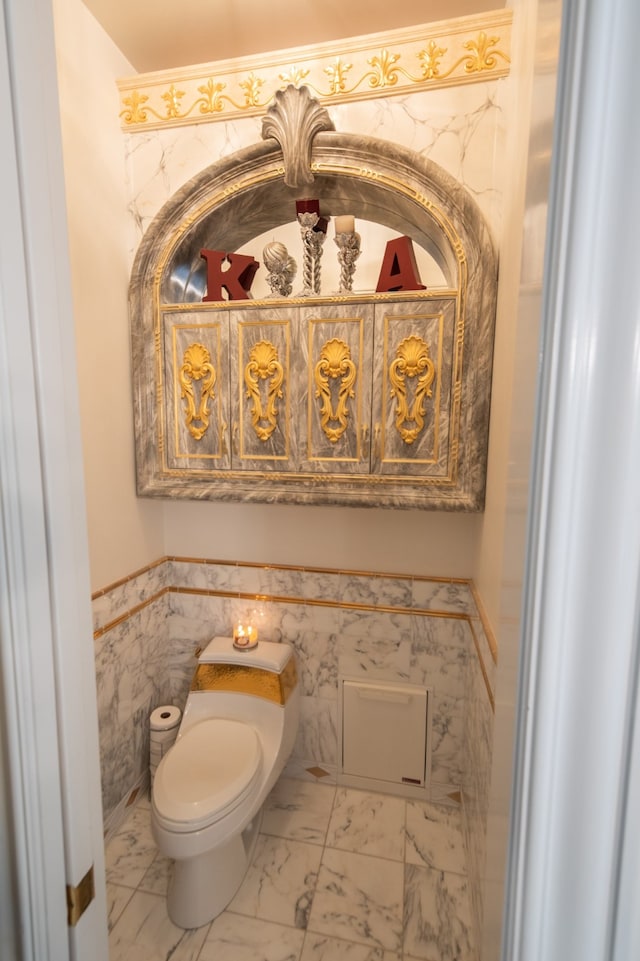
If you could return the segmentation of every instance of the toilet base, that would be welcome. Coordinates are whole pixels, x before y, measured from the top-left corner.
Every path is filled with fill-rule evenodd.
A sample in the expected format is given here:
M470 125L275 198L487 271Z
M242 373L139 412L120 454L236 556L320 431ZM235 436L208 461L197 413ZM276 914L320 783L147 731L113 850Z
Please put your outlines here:
M253 857L261 820L260 813L243 832L222 845L195 857L174 862L167 894L167 909L170 920L179 927L187 929L197 928L209 923L222 912L232 899L240 886Z

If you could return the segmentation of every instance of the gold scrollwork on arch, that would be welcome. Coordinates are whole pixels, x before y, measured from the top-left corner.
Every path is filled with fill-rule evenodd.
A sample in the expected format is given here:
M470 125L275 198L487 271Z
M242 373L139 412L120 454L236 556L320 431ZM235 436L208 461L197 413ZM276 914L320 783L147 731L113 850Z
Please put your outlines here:
M252 347L244 373L247 398L254 401L251 411L252 426L259 440L267 441L276 429L278 413L277 400L283 398L282 385L284 378L284 370L279 360L276 347L268 341L260 341ZM266 405L263 406L260 390L260 381L268 381Z
M349 413L347 405L350 398L355 396L353 388L357 375L357 369L352 359L349 346L342 340L334 338L325 343L320 354L320 359L316 365L314 375L316 386L316 397L322 399L321 408L321 428L331 443L336 443L346 430ZM337 404L334 409L330 382L339 380Z
M395 425L405 444L412 444L424 428L425 399L432 396L432 385L435 375L435 367L429 355L429 345L417 335L412 335L401 342L396 351L396 355L389 368L389 377L393 388L390 395L396 398ZM409 404L407 393L407 379L414 380L413 399Z
M181 399L185 399L185 424L190 434L197 440L201 440L208 428L210 421L210 412L207 401L214 398L214 388L216 380L216 373L211 361L208 349L202 344L194 342L184 352L182 365L179 372L179 379L181 387ZM194 382L202 381L199 402L197 406L194 386Z

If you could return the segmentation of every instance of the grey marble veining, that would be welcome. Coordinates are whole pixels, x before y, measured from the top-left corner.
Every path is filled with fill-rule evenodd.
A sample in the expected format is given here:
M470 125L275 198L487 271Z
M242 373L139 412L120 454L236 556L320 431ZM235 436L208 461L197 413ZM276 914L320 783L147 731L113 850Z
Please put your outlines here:
M405 868L405 903L404 948L405 956L426 961L436 958L440 961L467 961L474 958L474 949L471 937L468 882L465 877L426 867L408 864Z
M316 886L317 874L323 849L318 845L259 835L254 858L240 889L229 905L229 911L255 917L273 920L302 930L307 927L308 917Z
M184 706L195 665L195 651L216 634L229 635L235 621L252 615L263 637L290 642L296 651L302 696L300 728L287 771L314 783L323 782L306 771L318 767L329 773L323 784L335 784L339 762L339 675L428 686L431 693L431 797L444 799L464 785L465 825L475 903L483 855L493 716L469 620L477 633L481 622L468 585L402 577L398 578L347 572L290 570L266 566L172 560L156 566L155 583L175 587L98 637L95 642L105 823L110 830L122 816L130 791L145 782L148 770L148 715L159 702ZM149 589L148 577L117 588L118 605L124 596L132 612ZM420 610L426 597L441 614L451 607L452 617L415 614L416 584L420 585ZM268 587L273 593L254 600L252 589ZM484 635L480 637L480 651L489 650Z
M310 931L395 951L400 950L402 939L403 863L350 852L327 848L323 856L308 924Z
M176 957L204 961L434 961L474 961L469 915L468 886L461 855L460 806L424 804L371 792L340 788L283 777L267 799L255 859L230 906L212 923L186 933L172 925L166 914L167 860L156 854L149 827L150 805L144 800L129 812L128 820L106 846L111 961L154 961Z

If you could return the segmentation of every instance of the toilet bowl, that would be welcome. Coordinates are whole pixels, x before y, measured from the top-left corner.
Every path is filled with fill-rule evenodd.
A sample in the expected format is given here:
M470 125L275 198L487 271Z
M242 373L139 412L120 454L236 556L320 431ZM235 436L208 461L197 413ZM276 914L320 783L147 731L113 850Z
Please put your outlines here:
M299 693L294 652L290 645L263 641L251 650L235 650L232 638L215 637L200 655L176 742L158 764L152 788L151 827L160 852L174 860L167 896L168 915L175 924L184 928L199 927L215 918L233 898L251 861L259 829L263 802L282 771L293 749L299 721Z

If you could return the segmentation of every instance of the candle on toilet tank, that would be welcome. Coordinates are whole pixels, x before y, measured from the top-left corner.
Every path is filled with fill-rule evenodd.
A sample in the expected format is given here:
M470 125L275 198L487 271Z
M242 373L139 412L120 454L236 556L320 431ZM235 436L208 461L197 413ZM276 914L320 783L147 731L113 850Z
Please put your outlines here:
M233 638L234 646L240 648L253 646L257 643L258 637L258 631L254 626L238 623L233 627Z

